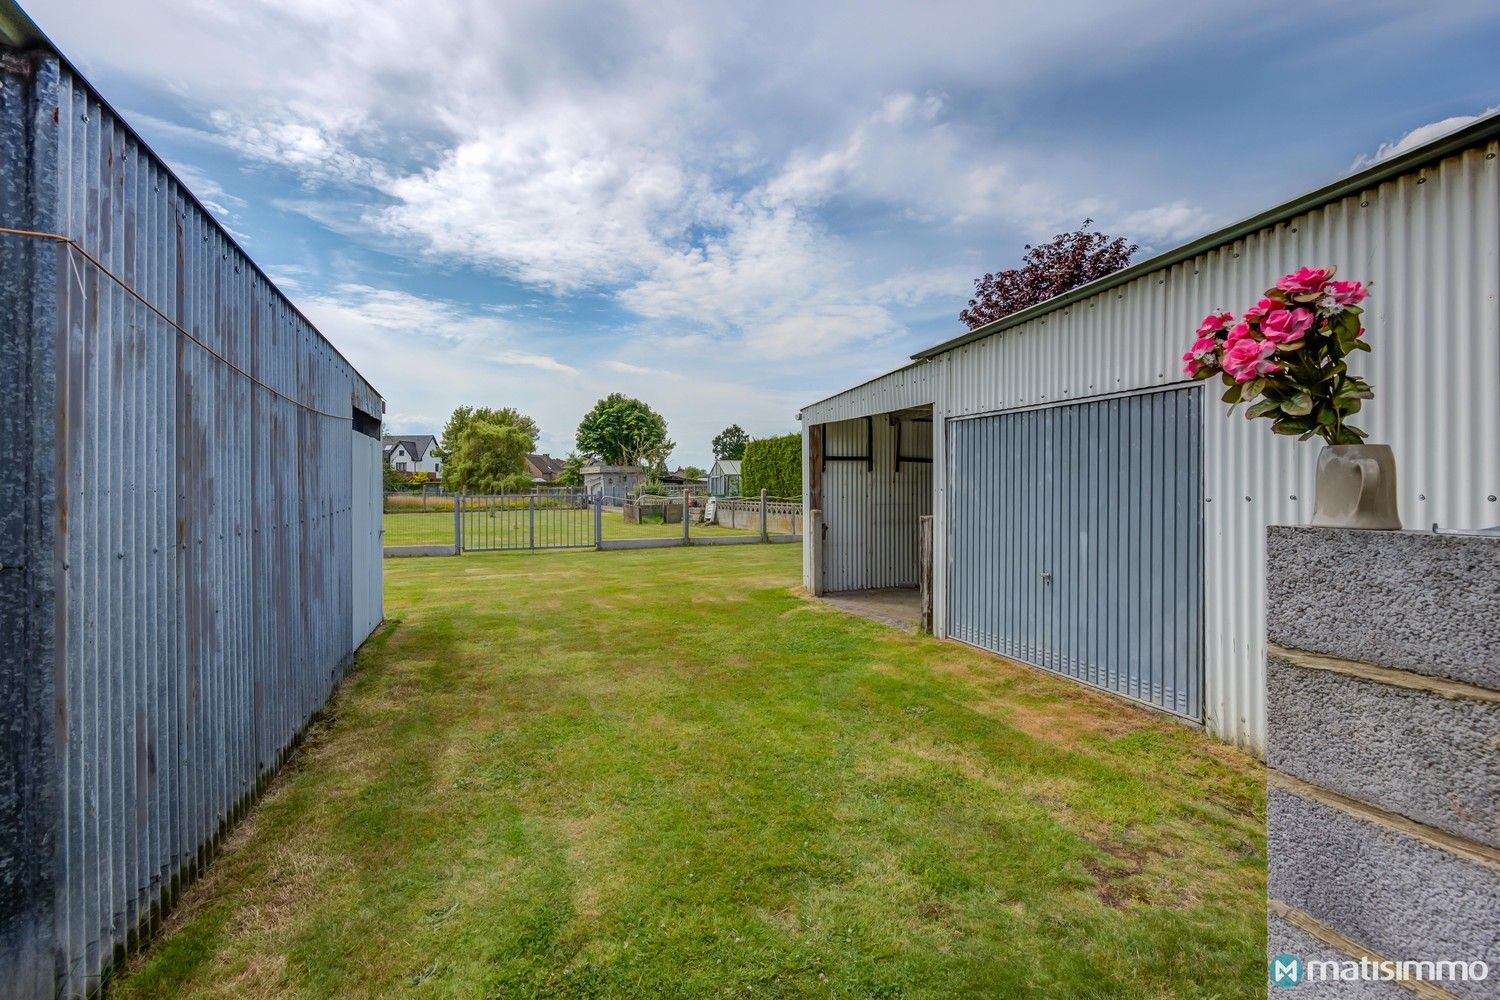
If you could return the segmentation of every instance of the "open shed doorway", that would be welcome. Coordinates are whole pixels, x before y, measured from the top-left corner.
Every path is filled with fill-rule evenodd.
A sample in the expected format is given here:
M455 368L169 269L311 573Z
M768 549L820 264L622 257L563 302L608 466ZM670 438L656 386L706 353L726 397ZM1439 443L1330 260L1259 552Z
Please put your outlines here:
M820 549L821 590L825 593L876 591L908 591L915 604L920 582L920 524L933 510L933 437L932 406L926 405L818 425L809 430L809 506L822 511L822 535L811 542ZM902 595L886 593L881 600L897 599Z

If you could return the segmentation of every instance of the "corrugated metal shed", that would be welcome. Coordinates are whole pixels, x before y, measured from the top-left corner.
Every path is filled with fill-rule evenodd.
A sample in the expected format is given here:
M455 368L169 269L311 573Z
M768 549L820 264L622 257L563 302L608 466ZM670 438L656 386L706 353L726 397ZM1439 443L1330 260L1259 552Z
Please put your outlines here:
M1342 276L1374 282L1365 318L1374 352L1356 359L1356 369L1374 385L1377 398L1359 415L1372 440L1390 443L1399 457L1401 514L1408 527L1472 528L1500 524L1500 396L1493 391L1500 365L1500 127L1500 116L1072 293L921 353L937 426L935 560L945 566L952 527L943 521L947 420L1182 384L1178 358L1201 317L1212 308L1240 308L1254 301L1276 277L1305 264L1338 264ZM1216 395L1202 405L1206 665L1204 723L1223 739L1259 754L1264 735L1264 529L1268 524L1305 522L1311 515L1316 446L1273 436L1265 424L1227 416ZM807 414L870 412L884 401L861 386L805 409ZM939 580L934 600L941 629L950 595Z
M0 183L6 349L26 360L5 382L6 442L25 458L0 470L6 504L4 585L27 598L6 611L5 629L19 644L5 650L0 689L8 714L4 781L24 802L17 812L1 806L0 977L17 997L86 994L118 956L139 943L296 742L380 617L379 396L275 287L171 173L56 52L33 36L31 50L0 49L0 141L6 169ZM14 39L17 11L6 3L6 37Z

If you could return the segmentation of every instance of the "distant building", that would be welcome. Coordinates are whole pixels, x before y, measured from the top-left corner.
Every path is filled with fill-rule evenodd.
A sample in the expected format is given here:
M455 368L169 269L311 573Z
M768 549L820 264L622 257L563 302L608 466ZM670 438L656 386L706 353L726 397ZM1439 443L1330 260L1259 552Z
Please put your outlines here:
M441 460L434 454L439 442L431 435L395 436L387 435L382 438L384 460L394 471L410 473L427 473L436 478L441 478Z
M696 490L705 490L708 484L707 479L689 476L680 466L677 470L661 475L658 480L665 486Z
M617 502L623 500L624 496L647 480L647 472L643 467L632 465L621 466L613 465L595 464L583 467L582 472L586 493L591 496L602 494L609 500Z
M737 460L717 459L709 473L708 487L710 494L716 497L731 497L741 495L742 489L741 461Z
M526 470L535 485L555 484L564 470L565 464L563 460L556 459L547 454L528 454L526 458Z

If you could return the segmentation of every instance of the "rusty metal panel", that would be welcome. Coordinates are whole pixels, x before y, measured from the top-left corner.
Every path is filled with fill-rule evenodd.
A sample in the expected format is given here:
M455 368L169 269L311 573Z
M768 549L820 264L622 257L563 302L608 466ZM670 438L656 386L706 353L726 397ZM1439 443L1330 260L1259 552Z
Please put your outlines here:
M25 363L4 375L6 448L25 448L29 462L4 463L0 585L29 595L5 613L4 633L41 656L56 642L55 690L6 659L0 696L26 709L49 697L53 711L12 716L5 779L42 806L29 809L23 836L32 882L0 883L0 904L25 917L0 945L0 976L26 996L92 992L111 963L139 943L154 912L194 876L326 699L380 616L380 399L103 101L52 52L6 53L0 79L0 147L6 154L0 226L28 233L1 235L0 307L30 321L5 327Z

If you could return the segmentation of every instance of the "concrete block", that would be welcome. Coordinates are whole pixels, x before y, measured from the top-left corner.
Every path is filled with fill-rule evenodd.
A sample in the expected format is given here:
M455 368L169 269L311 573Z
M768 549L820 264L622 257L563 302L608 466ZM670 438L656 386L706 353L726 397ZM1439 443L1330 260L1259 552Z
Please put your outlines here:
M1500 863L1490 863L1373 819L1273 784L1268 787L1268 894L1308 915L1391 960L1481 960L1500 970ZM1494 997L1500 978L1480 983L1444 982L1443 988L1461 997Z
M431 556L455 556L459 554L457 545L428 545L388 546L384 547L383 554L385 558L424 557Z
M1281 645L1500 689L1500 544L1500 537L1277 526L1268 529L1267 572L1268 638Z
M1267 765L1303 780L1483 844L1500 846L1500 701L1448 696L1435 691L1405 688L1339 672L1298 665L1273 653L1267 658ZM1459 685L1432 682L1450 692Z
M1278 955L1295 955L1303 961L1349 961L1353 957L1335 948L1274 914L1268 915L1268 963ZM1286 994L1301 1000L1412 1000L1412 993L1392 982L1323 982L1306 980L1295 986L1295 992ZM1270 995L1277 996L1282 992L1273 988Z

